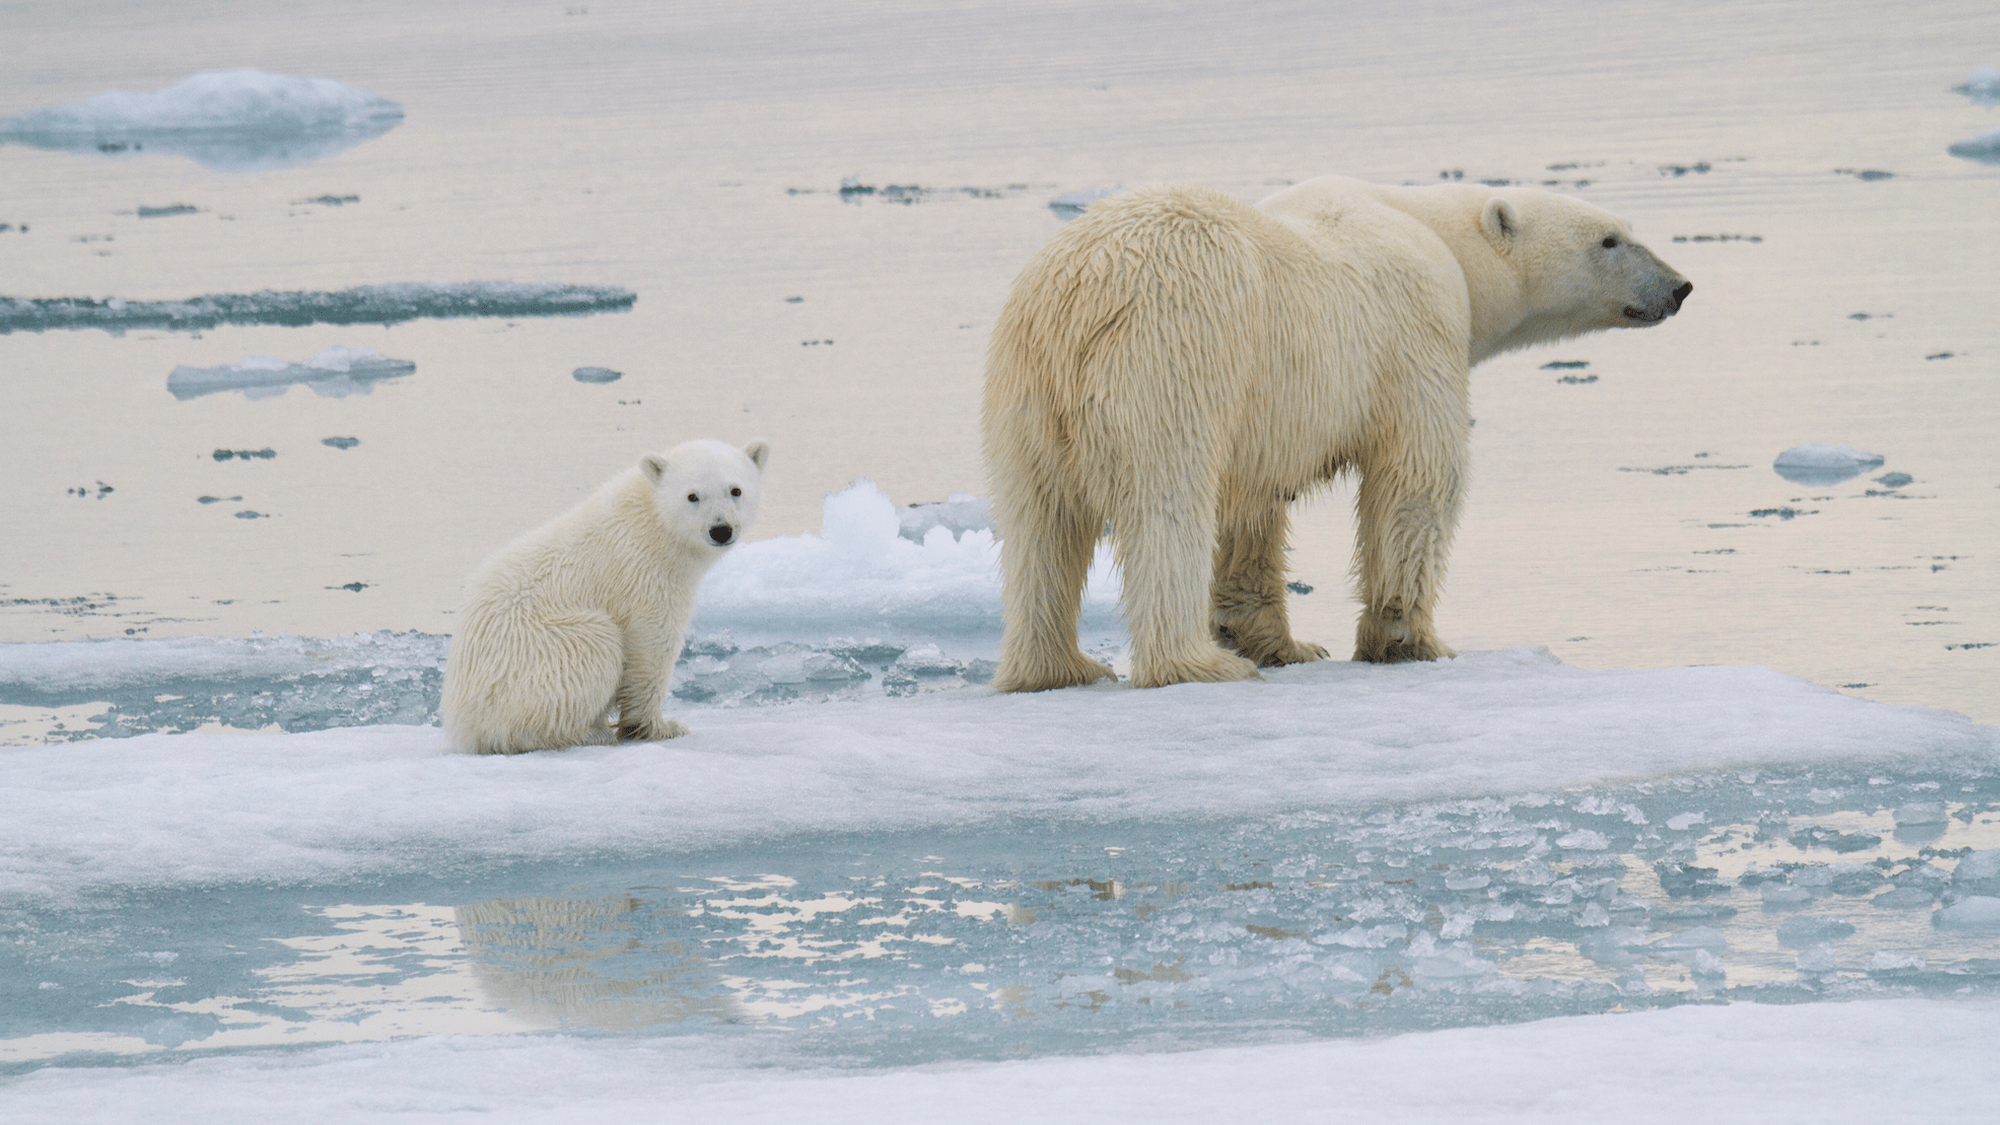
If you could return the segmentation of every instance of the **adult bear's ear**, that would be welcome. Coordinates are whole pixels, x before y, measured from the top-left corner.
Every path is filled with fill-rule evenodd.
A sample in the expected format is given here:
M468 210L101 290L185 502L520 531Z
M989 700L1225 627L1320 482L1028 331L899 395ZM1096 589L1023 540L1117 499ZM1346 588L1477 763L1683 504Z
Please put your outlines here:
M664 476L668 466L666 459L658 454L647 454L640 460L640 468L651 485L658 486Z
M1488 200L1481 212L1481 227L1488 239L1503 251L1520 232L1521 218L1518 209L1506 199L1497 196Z
M765 468L769 451L769 443L763 439L755 439L745 446L743 451L757 467L761 471Z

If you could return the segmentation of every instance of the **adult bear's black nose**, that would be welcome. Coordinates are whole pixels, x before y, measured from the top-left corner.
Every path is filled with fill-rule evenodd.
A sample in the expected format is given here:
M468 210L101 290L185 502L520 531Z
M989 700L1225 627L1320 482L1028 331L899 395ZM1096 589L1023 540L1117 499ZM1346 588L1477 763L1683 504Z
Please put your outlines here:
M1678 312L1682 304L1691 293L1693 288L1692 282L1685 282L1671 292L1674 304L1674 311Z
M733 537L733 527L724 524L711 527L709 534L712 541L718 545L726 545L730 543Z

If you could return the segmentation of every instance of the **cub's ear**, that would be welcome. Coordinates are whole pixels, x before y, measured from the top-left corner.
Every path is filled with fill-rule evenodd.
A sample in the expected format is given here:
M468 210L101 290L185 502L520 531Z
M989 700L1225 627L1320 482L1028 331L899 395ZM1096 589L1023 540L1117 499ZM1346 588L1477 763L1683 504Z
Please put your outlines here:
M656 486L660 483L668 467L666 459L658 454L647 454L641 459L639 466L650 484Z
M744 452L761 471L765 468L769 451L769 443L763 439L755 439L744 447Z
M1521 224L1521 218L1518 210L1511 202L1497 196L1488 200L1481 212L1481 227L1486 236L1499 247L1503 248L1518 235Z

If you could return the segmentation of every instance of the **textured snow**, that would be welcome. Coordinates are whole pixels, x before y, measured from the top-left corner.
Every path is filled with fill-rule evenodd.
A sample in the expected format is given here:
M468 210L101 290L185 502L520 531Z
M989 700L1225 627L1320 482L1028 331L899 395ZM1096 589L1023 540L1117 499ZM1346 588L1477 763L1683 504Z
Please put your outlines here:
M0 894L47 898L113 884L176 885L235 879L317 881L366 872L422 872L473 860L591 855L604 850L683 849L816 830L892 831L1027 814L1079 820L1241 816L1453 795L1502 793L1774 762L1990 763L2000 750L2000 731L1939 711L1867 703L1763 669L1718 667L1600 672L1571 669L1540 650L1513 649L1441 662L1381 667L1332 661L1271 671L1263 682L1182 685L1145 692L1112 685L1032 695L996 695L982 688L819 704L684 712L694 733L676 740L504 758L456 756L436 727L374 726L300 734L157 734L0 752Z
M1553 1019L1518 1025L1179 1052L1110 1054L866 1071L793 1070L748 1066L736 1047L711 1041L564 1037L431 1038L110 1069L45 1069L2 1084L6 1116L20 1121L206 1123L220 1120L521 1122L663 1120L877 1125L1042 1122L1395 1122L1413 1125L1514 1121L1682 1125L1686 1122L1812 1121L1820 1125L1877 1125L1884 1121L1987 1122L2000 1098L2000 1068L1991 1065L2000 1007L1990 1001L1885 1000L1801 1005L1738 1004Z
M422 318L497 317L580 315L629 310L637 299L631 291L615 286L582 286L548 283L488 282L388 283L330 292L270 291L245 294L211 294L180 301L149 301L0 297L0 336L15 331L97 328L115 332L141 328L201 330L223 325L388 324Z
M291 165L327 156L396 127L404 119L401 105L328 79L272 74L250 68L200 72L172 86L149 92L108 91L67 105L41 108L0 121L0 139L46 148L115 154L153 149L184 154L207 166L228 171L246 171Z

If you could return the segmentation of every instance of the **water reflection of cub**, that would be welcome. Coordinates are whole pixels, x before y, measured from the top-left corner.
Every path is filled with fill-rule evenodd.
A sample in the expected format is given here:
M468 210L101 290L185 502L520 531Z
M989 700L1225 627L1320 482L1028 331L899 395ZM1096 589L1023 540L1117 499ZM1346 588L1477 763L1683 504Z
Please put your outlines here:
M733 999L696 951L679 942L645 940L643 906L658 908L630 895L586 900L537 897L492 900L455 907L456 920L473 973L492 1001L525 1018L555 1026L579 1026L606 1031L630 1031L701 1018L732 1022L741 1018Z

